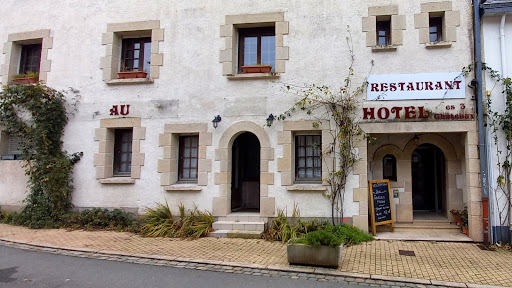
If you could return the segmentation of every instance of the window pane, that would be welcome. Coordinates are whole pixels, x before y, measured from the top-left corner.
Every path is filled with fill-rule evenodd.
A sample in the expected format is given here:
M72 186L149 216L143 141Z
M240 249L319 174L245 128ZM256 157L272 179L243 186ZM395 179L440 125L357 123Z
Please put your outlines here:
M321 136L317 135L297 135L295 138L296 159L295 163L296 169L296 179L313 180L317 181L321 179L321 153L320 149L321 145Z
M244 65L256 65L257 63L257 37L244 37Z
M276 70L275 69L275 36L262 36L261 39L261 64L264 65L271 65L272 67L272 71Z
M131 171L132 149L132 129L115 129L114 154L114 167L113 171L115 176L129 176Z
M189 181L192 180L197 180L198 154L198 136L196 135L194 136L180 136L179 141L179 180Z

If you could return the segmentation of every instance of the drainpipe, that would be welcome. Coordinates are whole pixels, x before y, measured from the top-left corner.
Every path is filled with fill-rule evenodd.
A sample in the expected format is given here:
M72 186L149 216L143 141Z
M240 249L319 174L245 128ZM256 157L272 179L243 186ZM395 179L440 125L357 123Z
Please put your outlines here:
M487 160L485 140L483 106L482 79L481 45L481 37L480 0L473 0L474 18L474 37L475 53L474 57L475 61L476 93L477 108L478 130L479 138L478 143L480 162L481 185L482 191L482 203L484 212L483 219L483 232L484 242L488 243L489 239L488 206L488 199L489 195L487 177Z

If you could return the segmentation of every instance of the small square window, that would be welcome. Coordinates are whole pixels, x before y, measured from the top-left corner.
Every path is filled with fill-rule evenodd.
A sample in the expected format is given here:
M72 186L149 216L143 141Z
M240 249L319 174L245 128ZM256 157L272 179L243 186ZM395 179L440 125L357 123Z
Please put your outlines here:
M150 71L151 47L151 37L147 37L143 38L126 38L122 40L122 52L120 72L137 71L141 71L146 72L148 78Z
M13 160L20 159L21 154L20 147L21 138L20 136L13 133L2 132L2 137L4 137L8 140L2 140L2 144L5 147L1 147L3 151L0 151L1 155L1 160Z
M383 179L387 179L391 181L397 181L396 160L396 158L392 155L385 155L383 158Z
M41 53L42 45L40 42L39 44L21 45L21 53L19 70L19 74L27 74L28 72L39 73L40 67Z
M179 172L179 176L178 181L187 182L197 182L198 174L198 150L199 138L196 134L192 136L179 136L179 166L178 168Z
M132 149L132 145L133 129L131 128L129 129L115 129L114 155L113 176L131 176Z
M248 28L238 28L239 42L239 68L238 66L239 73L243 73L242 66L257 65L271 65L271 71L275 71L275 52L276 48L275 37L275 26L270 27Z
M391 21L389 20L384 20L380 21L378 19L376 23L377 33L377 45L382 46L386 46L391 45Z
M429 18L429 41L432 42L439 42L443 41L443 36L442 38L443 32L443 17L441 16L432 16L430 17Z
M295 181L314 182L322 182L322 170L321 147L321 135L295 135Z

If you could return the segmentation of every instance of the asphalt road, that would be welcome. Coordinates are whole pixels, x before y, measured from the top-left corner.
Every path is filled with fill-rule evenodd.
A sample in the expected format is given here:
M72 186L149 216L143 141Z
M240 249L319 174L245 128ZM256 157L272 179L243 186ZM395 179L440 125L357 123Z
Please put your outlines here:
M198 287L278 287L283 288L288 287L292 288L303 287L346 287L361 288L370 286L356 285L343 285L339 283L319 282L310 280L292 279L235 274L222 272L216 272L128 263L104 260L90 259L17 249L0 245L0 287L8 288L13 287L71 287L75 288L88 287L142 287L146 288L159 287Z

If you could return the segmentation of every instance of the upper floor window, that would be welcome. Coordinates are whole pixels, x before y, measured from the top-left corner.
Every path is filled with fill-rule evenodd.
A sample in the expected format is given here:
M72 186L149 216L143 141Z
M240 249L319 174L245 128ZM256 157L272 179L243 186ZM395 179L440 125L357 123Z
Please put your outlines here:
M29 72L39 73L40 67L41 53L42 45L40 42L39 44L21 45L21 53L19 70L19 74L25 74Z
M391 155L385 155L383 158L383 179L387 179L391 181L397 181L396 160L395 156Z
M391 21L390 19L384 20L379 20L378 17L376 22L377 36L377 45L382 46L386 46L391 45Z
M132 147L133 129L131 128L129 129L115 129L114 152L114 159L113 176L131 176Z
M429 17L429 38L430 42L439 42L443 41L443 36L442 38L443 32L443 17L441 16L433 16Z
M322 170L321 147L321 135L295 135L295 177L296 181L322 181Z
M151 44L151 37L146 37L144 38L127 38L123 39L122 44L121 72L134 71L141 71L146 72L148 76L150 72Z
M275 37L275 26L269 27L247 28L238 28L239 40L239 73L243 73L243 66L260 65L267 65L271 66L271 71L275 71L275 52L276 48Z
M198 177L198 150L199 138L196 134L192 136L179 136L179 168L178 166L179 173L178 181L187 181L196 182Z

